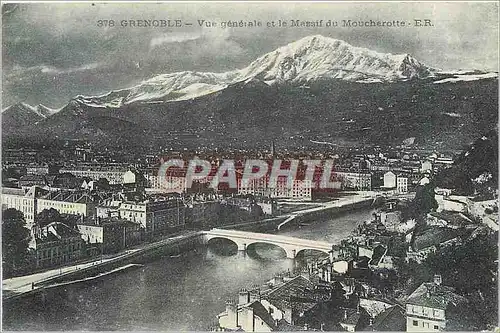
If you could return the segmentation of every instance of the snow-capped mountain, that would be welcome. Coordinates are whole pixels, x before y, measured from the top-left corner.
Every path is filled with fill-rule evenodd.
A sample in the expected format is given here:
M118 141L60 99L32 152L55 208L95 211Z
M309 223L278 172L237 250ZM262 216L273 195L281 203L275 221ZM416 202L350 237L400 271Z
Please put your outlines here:
M343 41L317 35L306 37L279 48L258 58L245 68L228 72L220 73L195 72L187 71L160 75L147 80L136 86L129 88L110 92L104 95L90 97L78 96L73 100L94 107L108 107L115 108L136 102L153 102L176 101L190 99L216 92L236 83L257 79L269 85L287 83L302 83L324 79L337 79L367 83L372 82L390 82L432 76L435 70L424 65L414 58L407 54L397 55L374 52L365 48L355 47Z
M39 105L35 107L22 103L11 106L2 113L2 136L14 142L28 140L38 143L43 140L64 139L88 140L109 147L131 147L156 146L184 148L189 147L267 147L270 140L280 140L281 145L295 148L332 142L392 144L413 136L418 144L447 145L454 149L470 141L479 132L485 132L498 122L498 85L497 76L475 71L447 73L424 65L409 55L384 54L353 46L339 40L317 36L310 36L284 46L260 57L244 68L223 73L183 72L159 75L130 88L112 91L100 96L77 96L57 112Z
M3 110L1 115L2 121L2 129L4 133L15 133L20 129L24 128L28 126L34 125L43 120L56 113L59 110L54 110L44 106L40 104L36 106L32 106L28 104L24 103L18 103L8 107Z
M37 117L43 119L53 114L58 112L59 110L49 108L39 103L37 106L32 106L26 103L21 102L10 106L2 110L2 116L4 117L11 113L15 113L21 116L25 116L37 118Z

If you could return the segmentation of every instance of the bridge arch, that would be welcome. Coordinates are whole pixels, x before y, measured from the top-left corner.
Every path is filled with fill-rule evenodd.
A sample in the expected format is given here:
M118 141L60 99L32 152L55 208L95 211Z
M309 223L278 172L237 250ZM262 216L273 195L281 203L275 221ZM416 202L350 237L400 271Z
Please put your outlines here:
M227 240L237 245L239 251L246 250L247 243L245 240L241 240L241 239L223 235L211 235L207 234L206 236L205 234L205 244L209 244L213 239L220 239Z
M300 255L299 254L299 253L303 253L308 250L311 251L320 252L326 255L330 255L329 251L321 249L311 248L303 247L305 248L301 248L298 252L297 250L296 256Z
M255 247L255 245L260 244L264 244L273 246L273 247L281 249L282 253L288 258L289 258L289 253L288 253L286 248L280 244L277 244L271 241L261 240L251 240L246 246L245 250L247 250L248 252L249 247Z
M211 237L211 238L206 240L206 244L208 244L214 241L222 240L227 241L237 246L238 246L238 243L234 240L229 237L219 236L214 236L216 237Z

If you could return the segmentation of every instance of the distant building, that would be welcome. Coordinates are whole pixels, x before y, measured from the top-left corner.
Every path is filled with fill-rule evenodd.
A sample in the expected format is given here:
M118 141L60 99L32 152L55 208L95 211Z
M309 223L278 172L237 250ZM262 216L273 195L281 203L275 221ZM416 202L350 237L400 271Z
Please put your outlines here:
M286 198L302 200L312 200L312 194L311 181L307 180L294 180L290 187L286 180L278 180L276 187L269 187L269 196L273 198Z
M271 187L268 183L268 177L261 177L263 178L246 180L240 179L238 182L238 194L244 195L245 194L250 194L254 196L259 196L275 198L293 199L302 200L312 200L312 182L308 180L295 180L289 185L286 178L279 178L276 183L276 186Z
M59 171L59 167L45 164L31 164L26 166L26 173L29 175L40 175L57 174Z
M432 170L432 162L428 160L421 162L421 167L420 169L421 173L431 172Z
M186 191L186 178L183 176L167 176L162 178L155 175L145 175L149 188L156 190L163 193L182 193Z
M403 194L408 193L408 178L399 176L397 178L397 183L396 192L400 194Z
M425 185L430 183L430 179L428 177L424 177L419 181L419 185Z
M143 174L139 172L136 170L129 170L123 174L123 184L134 184L138 186L144 187L146 185L147 181Z
M88 177L93 180L97 181L102 178L108 179L110 185L120 184L124 184L124 175L130 170L126 169L109 167L90 167L80 166L82 167L70 168L63 168L59 171L62 173L69 173L74 175L77 177Z
M452 307L462 307L466 306L466 299L455 293L453 287L443 286L440 275L435 275L433 282L422 283L408 298L406 302L406 330L409 332L432 332L445 330L450 322L457 319L449 316Z
M333 171L332 176L335 180L340 182L342 189L367 190L371 190L371 173L367 172L361 172L339 171Z
M28 174L21 177L20 176L19 182L19 186L22 188L28 188L34 186L44 186L47 184L46 179L44 175L36 174Z
M389 171L384 174L384 188L390 189L396 187L396 176L393 172Z
M442 156L440 157L438 157L435 161L436 164L440 164L449 165L453 164L454 162L452 157Z

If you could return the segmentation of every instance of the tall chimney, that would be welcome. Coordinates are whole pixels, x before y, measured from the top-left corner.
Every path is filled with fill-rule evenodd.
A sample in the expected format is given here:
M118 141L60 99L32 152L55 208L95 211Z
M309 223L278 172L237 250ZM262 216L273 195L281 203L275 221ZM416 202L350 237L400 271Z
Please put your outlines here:
M228 322L230 326L230 327L227 328L237 328L238 324L237 306L233 300L230 300L226 301L226 310L228 318Z
M258 301L262 300L261 299L260 294L260 287L258 286L254 286L250 292L250 297L249 302Z
M434 284L439 286L440 285L442 284L442 279L441 275L437 274L435 274L434 277Z
M245 304L249 303L250 301L250 292L246 289L240 289L239 293L238 304L238 305Z

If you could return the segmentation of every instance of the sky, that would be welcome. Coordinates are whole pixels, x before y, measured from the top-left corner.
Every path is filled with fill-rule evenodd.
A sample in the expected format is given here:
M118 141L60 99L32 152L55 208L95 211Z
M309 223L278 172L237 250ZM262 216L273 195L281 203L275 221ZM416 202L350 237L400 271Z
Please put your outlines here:
M242 68L263 54L306 36L316 34L344 40L352 45L392 54L408 53L426 65L447 70L458 69L474 69L498 71L498 4L494 2L446 3L442 2L406 3L224 3L40 3L4 4L2 8L2 109L17 102L24 102L35 105L40 103L53 108L60 108L77 95L99 95L114 89L126 88L159 74L190 70L217 72ZM402 21L411 22L415 19L430 19L434 26L422 27L411 26L402 28L392 27L341 27L342 20ZM320 19L340 22L338 27L267 27L267 22L282 20L289 24L291 20L315 21ZM121 27L121 20L146 20L182 20L182 27ZM246 22L256 20L263 23L261 28L220 27L220 22L241 21ZM217 22L217 27L199 27L198 20ZM98 26L98 20L114 20L115 27Z

